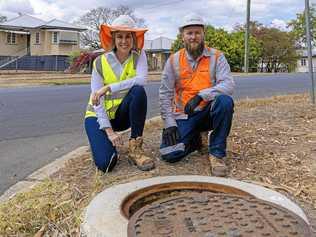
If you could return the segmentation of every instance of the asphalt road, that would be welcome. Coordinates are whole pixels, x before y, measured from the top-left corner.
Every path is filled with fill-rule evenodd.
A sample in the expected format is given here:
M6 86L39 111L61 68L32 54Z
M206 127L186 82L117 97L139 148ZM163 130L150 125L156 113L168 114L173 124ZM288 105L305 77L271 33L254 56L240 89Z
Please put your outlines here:
M0 195L10 186L23 179L36 170L78 147L83 145L87 145L87 140L83 128L83 120L86 103L88 99L89 89L89 85L83 85L79 86L59 86L9 89L0 89ZM284 74L267 76L235 77L236 84L235 99L261 97L267 97L273 95L308 92L311 85L307 74ZM148 106L148 118L159 114L158 101L158 94L159 82L147 84L146 89L149 101Z

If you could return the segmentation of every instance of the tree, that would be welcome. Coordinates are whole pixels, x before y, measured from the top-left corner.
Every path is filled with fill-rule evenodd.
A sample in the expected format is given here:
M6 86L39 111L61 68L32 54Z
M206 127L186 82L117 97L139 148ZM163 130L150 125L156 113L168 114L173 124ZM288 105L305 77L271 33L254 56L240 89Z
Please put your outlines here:
M252 21L254 22L250 22L250 33L251 37L255 38L259 44L261 49L257 62L261 72L265 71L270 72L288 71L295 68L297 59L296 47L295 43L295 39L292 33L287 32L271 27L267 27L256 21ZM238 25L233 29L237 32L245 32L245 25Z
M291 32L293 36L296 41L296 46L301 48L305 46L306 44L306 32L305 17L305 13L304 11L301 13L296 14L296 19L292 20L288 23L288 27L291 28ZM314 47L316 44L316 6L314 3L310 9L310 14L311 32L312 40Z
M261 72L265 66L267 72L278 72L282 70L289 70L290 68L294 68L298 57L297 56L295 44L295 39L291 33L282 31L278 29L274 28L269 28L265 27L260 31L263 31L259 39L262 45L263 51L261 57Z
M177 38L173 43L171 47L171 50L173 53L184 47L183 40L182 42L181 34L179 34L178 33Z
M7 17L5 16L0 15L0 23L7 21Z
M257 21L250 21L249 24L249 29L250 35L255 37L256 38L257 38L262 34L261 29L265 26ZM244 24L236 24L233 31L236 32L245 32L245 29L246 25Z
M228 45L227 52L227 58L231 66L233 72L234 71L239 71L239 72L243 70L244 63L245 45L245 32L239 31L237 32L232 32L230 35L230 44ZM254 37L250 34L249 41L249 71L257 71L258 61L259 63L260 56L262 53L262 46L261 46L259 41Z
M222 51L227 59L231 67L232 71L240 71L242 70L244 54L244 32L235 32L229 33L223 29L217 29L210 25L207 25L205 31L205 43L207 46L215 48ZM249 66L256 69L258 60L261 53L261 49L259 44L254 37L250 37L250 58L252 59ZM183 43L179 34L176 39L172 46L172 51L174 52L183 47Z
M95 49L99 49L100 47L99 32L99 28L101 24L109 24L118 16L123 14L131 16L136 22L138 26L143 27L145 22L143 18L138 18L134 15L134 11L130 8L122 5L114 9L109 8L105 7L99 7L91 10L79 18L79 20L74 22L76 24L81 25L87 28L87 31L81 33L81 41L83 45L88 46Z

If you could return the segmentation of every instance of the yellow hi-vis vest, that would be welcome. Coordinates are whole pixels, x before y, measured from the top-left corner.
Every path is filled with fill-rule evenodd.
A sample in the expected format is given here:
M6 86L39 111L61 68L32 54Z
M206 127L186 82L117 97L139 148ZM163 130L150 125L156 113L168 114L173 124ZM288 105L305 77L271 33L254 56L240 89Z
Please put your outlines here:
M112 69L111 62L108 57L109 55L108 53L98 56L95 60L93 64L94 69L100 74L103 78L104 85L108 85L122 81L136 76L136 67L138 56L137 52L132 52L132 53L125 65L119 79L115 74ZM111 93L104 95L104 108L110 120L115 118L115 114L124 97L125 97L129 90L124 90L116 93ZM90 96L86 111L85 118L90 117L97 117L96 113L92 104L92 99L90 94Z

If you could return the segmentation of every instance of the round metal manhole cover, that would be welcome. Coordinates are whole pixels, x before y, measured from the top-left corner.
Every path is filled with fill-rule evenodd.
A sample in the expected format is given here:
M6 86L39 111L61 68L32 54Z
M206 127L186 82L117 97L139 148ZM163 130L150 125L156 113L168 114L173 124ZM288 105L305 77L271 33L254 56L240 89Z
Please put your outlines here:
M300 237L311 236L311 232L307 223L295 214L277 205L251 197L246 197L234 195L201 192L203 193L187 193L186 196L179 196L159 200L144 207L137 211L130 219L128 225L128 237L213 237L254 237L264 237L268 236L273 237Z

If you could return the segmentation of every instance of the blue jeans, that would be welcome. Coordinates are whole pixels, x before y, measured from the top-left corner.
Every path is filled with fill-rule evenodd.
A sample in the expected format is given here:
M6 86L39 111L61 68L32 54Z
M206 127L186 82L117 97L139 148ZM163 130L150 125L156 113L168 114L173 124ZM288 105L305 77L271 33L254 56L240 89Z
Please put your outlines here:
M146 117L147 109L147 98L146 93L143 87L136 85L131 88L128 93L124 98L122 102L116 112L114 120L110 120L110 122L114 131L122 131L127 129L131 127L131 138L136 138L142 136ZM109 140L105 131L99 129L99 124L96 117L89 117L85 119L85 129L87 134L91 149L93 158L95 163L98 168L104 172L111 171L114 167L116 163L117 159L117 151L110 140Z
M180 135L180 139L176 143L184 143L185 147L185 150L180 152L178 151L163 155L161 158L166 161L171 162L175 162L180 160L187 155L193 151L194 151L195 143L199 136L202 131L212 131L209 137L209 154L211 154L218 158L222 158L226 156L226 152L227 138L229 134L231 127L233 115L233 111L234 105L233 101L231 97L226 95L219 95L211 102L200 112L196 112L187 119L180 119L176 121ZM161 148L168 146L162 143Z

